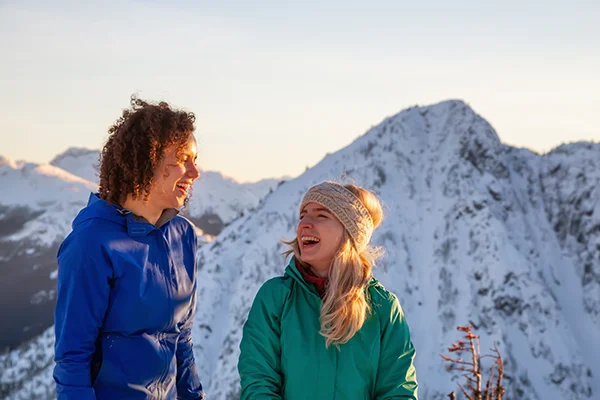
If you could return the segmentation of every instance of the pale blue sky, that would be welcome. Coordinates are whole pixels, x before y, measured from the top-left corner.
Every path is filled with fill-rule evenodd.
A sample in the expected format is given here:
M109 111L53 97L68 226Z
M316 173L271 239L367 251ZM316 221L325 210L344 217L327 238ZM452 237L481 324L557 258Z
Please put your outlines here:
M583 140L600 141L600 51L600 1L321 1L70 1L0 1L0 156L44 163L70 146L101 148L109 125L117 119L132 93L151 100L165 100L196 113L201 167L221 171L242 181L285 175L297 175L327 154L343 147L381 120L409 106L430 104L452 98L462 98L494 126L503 142L544 152L564 142Z

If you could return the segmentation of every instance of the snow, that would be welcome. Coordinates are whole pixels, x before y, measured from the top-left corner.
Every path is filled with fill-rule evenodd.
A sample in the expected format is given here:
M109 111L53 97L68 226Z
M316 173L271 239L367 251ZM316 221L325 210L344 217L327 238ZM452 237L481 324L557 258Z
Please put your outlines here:
M74 198L80 198L83 192L84 196L98 189L95 184L52 165L48 164L18 163L9 161L4 158L5 162L0 164L0 180L2 184L2 191L0 191L0 205L9 206L25 206L35 209L45 208L48 204L57 202L68 203Z
M70 148L57 156L49 163L82 178L95 183L99 183L99 163L100 151L83 148Z
M5 265L10 265L17 259L34 260L41 254L46 255L55 254L57 246L71 230L71 223L81 208L85 206L91 192L97 192L97 176L93 165L97 162L99 154L98 150L70 149L54 159L51 164L40 165L21 161L12 161L0 155L0 185L3 189L0 193L0 242L17 250L8 254L0 254L0 261ZM39 328L39 321L35 320L37 314L33 313L27 326L22 326L24 342L11 352L0 355L0 397L20 399L41 399L54 397L54 386L52 382L53 333L51 326L41 335L29 340ZM228 224L240 215L259 205L265 195L280 182L276 178L252 183L239 183L220 174L206 171L207 179L202 179L195 184L196 193L207 191L212 193L213 198L205 198L198 193L184 212L186 216L199 217L208 212L216 213L216 218ZM49 267L45 289L38 290L38 286L44 282L36 282L36 289L32 289L28 304L14 304L27 312L42 305L55 300L56 268ZM196 228L199 246L211 244L215 237ZM39 269L43 264L33 261L29 264L18 265L17 271L21 268ZM21 392L14 391L23 385Z
M213 241L199 248L198 308L193 333L196 358L208 396L215 399L237 398L239 381L236 366L243 323L256 292L264 281L284 271L282 239L292 239L297 221L297 207L306 188L327 178L360 184L375 191L384 202L385 220L373 236L373 244L385 247L386 254L375 270L375 276L390 290L397 293L410 326L417 353L416 363L421 399L443 400L455 387L460 375L448 372L440 357L461 336L455 326L474 324L484 353L496 343L505 361L506 400L600 399L600 282L600 195L600 144L578 143L562 146L543 156L502 144L491 126L465 103L453 100L426 107L414 107L384 120L347 147L326 157L299 177L279 185L250 211L231 222ZM51 335L47 332L23 348L0 357L0 364L9 366L0 375L0 383L24 382L23 389L10 395L7 399L44 398L40 393L52 392ZM210 198L200 190L196 202Z
M258 206L261 199L283 179L266 179L253 183L241 183L218 172L200 170L200 178L194 183L190 200L186 213L193 216L200 216L205 213L212 213L218 215L224 223L228 223L243 213ZM52 160L51 165L59 167L71 173L85 178L94 183L99 184L97 167L100 151L78 148L70 148Z
M58 269L57 269L53 271L52 271L49 276L51 280L56 280L58 275Z
M12 241L18 241L31 237L37 244L46 247L61 241L71 231L71 222L79 210L86 205L90 192L97 192L98 186L95 164L99 160L100 151L77 148L71 148L54 158L50 164L35 164L22 161L16 162L0 156L0 183L4 189L0 193L0 221L6 217L5 207L14 214L22 215L26 220L22 229L5 239ZM184 213L186 215L199 217L206 213L215 213L226 225L243 213L258 206L263 197L280 182L276 179L268 179L253 183L240 183L217 172L206 171L200 180L195 183L190 203ZM205 243L210 242L212 237L201 232L200 242Z
M201 175L199 179L194 183L193 191L188 206L190 214L195 215L199 214L198 210L202 210L205 213L212 213L218 215L224 223L229 223L242 214L256 208L264 197L270 190L274 189L280 180L276 179L267 179L254 183L240 183L233 179L218 172L210 171L200 171Z

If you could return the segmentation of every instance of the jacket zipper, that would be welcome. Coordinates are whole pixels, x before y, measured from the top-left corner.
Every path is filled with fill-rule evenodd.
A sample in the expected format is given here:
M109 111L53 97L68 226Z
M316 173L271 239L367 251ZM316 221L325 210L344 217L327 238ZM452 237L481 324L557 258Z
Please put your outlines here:
M167 301L169 317L166 326L162 329L166 330L171 326L173 318L171 303L172 294L171 289L171 274L172 258L167 241L162 231L158 230L159 235L165 250L166 258L167 258L166 271L163 271L163 277L164 275L167 294ZM159 343L160 347L163 352L164 364L165 364L163 373L160 377L158 383L158 400L163 400L164 389L163 387L165 378L167 377L170 363L168 359L168 354L163 344L163 340L165 336L164 332L159 332Z
M164 395L163 383L164 379L168 373L168 367L167 352L164 348L163 341L164 337L164 333L160 332L158 336L159 345L162 353L163 353L163 358L165 366L164 372L161 375L158 381L157 388L158 400L162 400Z

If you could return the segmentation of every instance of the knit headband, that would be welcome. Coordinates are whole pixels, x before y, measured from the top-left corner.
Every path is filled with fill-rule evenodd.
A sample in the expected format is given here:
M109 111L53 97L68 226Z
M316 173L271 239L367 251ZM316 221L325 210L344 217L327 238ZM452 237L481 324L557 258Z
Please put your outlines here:
M304 196L300 206L300 212L307 203L314 202L319 204L326 208L334 214L342 224L350 236L355 246L356 250L360 253L364 251L367 247L374 229L373 221L369 212L360 200L349 190L343 186L333 182L324 182L310 188Z

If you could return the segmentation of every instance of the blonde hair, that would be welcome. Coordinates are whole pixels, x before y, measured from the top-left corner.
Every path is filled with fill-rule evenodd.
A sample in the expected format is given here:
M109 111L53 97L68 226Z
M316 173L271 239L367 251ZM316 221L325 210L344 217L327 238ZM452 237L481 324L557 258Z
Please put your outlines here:
M361 329L371 310L366 288L372 276L372 269L377 258L381 256L383 250L369 246L359 253L353 243L346 229L340 248L332 261L329 271L329 281L324 295L320 315L321 328L319 333L326 338L326 347L333 345L338 346L347 342ZM368 210L372 220L374 229L379 226L383 218L383 212L380 202L373 193L363 188L350 184L343 186L353 193ZM284 255L294 254L297 262L302 266L310 269L310 265L300 261L300 252L297 236L293 241L283 242L291 247Z

